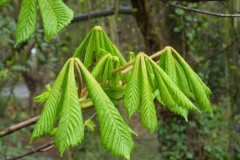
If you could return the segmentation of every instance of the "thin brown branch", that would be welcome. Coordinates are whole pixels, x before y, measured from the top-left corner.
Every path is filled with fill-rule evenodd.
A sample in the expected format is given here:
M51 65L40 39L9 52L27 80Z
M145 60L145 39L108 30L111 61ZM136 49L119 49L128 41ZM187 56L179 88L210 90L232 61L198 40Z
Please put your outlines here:
M33 149L32 150L22 154L17 155L13 157L9 157L5 159L7 160L15 160L20 159L27 156L34 154L38 152L44 152L51 149L53 146L54 148L54 142L53 140L47 143L37 147Z
M35 116L37 117L34 117L30 119L27 120L15 125L8 128L0 132L0 138L10 134L21 129L26 127L31 126L31 125L36 123L39 117L40 116Z
M0 132L0 138L10 134L21 129L29 126L36 123L39 117L40 116L37 116L32 118L15 125L8 128ZM114 73L121 71L123 71L120 73L124 74L128 72L132 69L132 65L134 61L132 61L114 70ZM167 49L172 48L170 47L166 47L166 48L156 53L149 57L152 59L153 59L159 56ZM82 91L82 95L86 93L87 92L87 88L85 86ZM87 107L88 109L88 106Z
M95 18L102 17L110 16L115 14L116 10L113 8L109 9L106 9L98 11L93 11L89 13L83 13L74 17L71 23L79 22L80 21L84 21ZM117 11L118 14L131 15L133 15L137 10L131 7L124 6L120 6L118 10Z
M39 146L33 149L32 150L22 154L11 157L6 158L5 160L16 160L30 155L40 152L44 152L49 150L54 147L54 140L51 141L45 144ZM96 117L96 113L94 113L88 118L92 120L93 119ZM84 128L86 127L86 123L84 123Z
M167 5L171 7L179 8L187 11L198 13L212 16L221 17L240 17L240 14L229 14L217 13L203 10L195 9L180 5L172 3L166 0L162 0L162 2L163 2Z
M82 89L83 85L83 82L80 69L79 68L77 64L75 63L74 62L75 68L75 70L77 74L78 82L78 97L81 97L83 88Z

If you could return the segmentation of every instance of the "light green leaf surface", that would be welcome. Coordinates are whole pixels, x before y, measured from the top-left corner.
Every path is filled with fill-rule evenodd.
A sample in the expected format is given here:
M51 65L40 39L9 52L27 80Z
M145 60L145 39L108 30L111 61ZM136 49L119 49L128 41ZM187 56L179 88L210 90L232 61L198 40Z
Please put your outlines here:
M137 111L140 105L141 89L140 83L142 76L141 78L140 66L141 68L140 60L140 56L137 56L135 60L130 78L127 84L126 90L126 94L124 100L124 107L127 111L130 118L136 111Z
M81 60L76 59L83 75L83 78L86 84L88 91L96 110L100 128L101 141L103 146L114 155L121 157L125 157L126 159L130 159L130 154L134 147L134 144L131 135L131 130L124 121L123 119L109 98L102 89L100 85L98 83L85 67L80 61Z
M40 137L41 135L48 134L53 128L59 114L61 110L61 106L59 105L60 99L61 96L62 98L61 92L63 88L64 81L68 70L69 65L69 61L67 62L66 62L64 66L60 72L56 80L50 93L49 92L49 97L46 102L44 106L43 110L34 128L32 135L32 139Z
M186 118L186 116L187 112L184 110L189 110L189 109L198 111L199 112L200 112L198 108L193 105L192 103L177 86L168 76L155 62L150 59L149 60L153 68L155 76L157 80L158 86L157 86L159 90L160 94L161 101L164 102L165 105L170 108L177 113L180 114ZM178 108L181 107L185 109L183 110Z
M44 32L47 39L49 40L53 38L59 31L70 23L73 18L73 11L60 0L38 0L41 14L44 28Z
M12 0L0 0L0 6L2 6L10 2Z
M105 68L105 64L106 64L108 60L111 55L109 54L106 55L101 58L101 59L96 65L93 69L91 73L93 76L93 77L97 79L98 78L102 76Z
M74 60L71 60L70 63L69 71L68 72L65 90L64 89L63 96L64 96L62 106L63 104L61 116L55 137L55 143L60 152L61 156L63 155L64 151L70 147L71 146L77 146L82 140L84 136L84 132L83 121L81 111L81 106L80 108L77 92L76 82L74 72Z
M24 41L28 39L32 36L36 29L37 25L37 0L23 0L21 6L20 14L19 14L15 37L16 37L16 45L19 43Z
M143 79L141 81L141 97L140 112L141 122L144 127L149 129L152 133L157 127L157 117L155 107L155 105L153 101L154 98L153 97L152 89L149 82L148 77L145 61L144 57L143 55L139 55L141 56L141 77L139 78Z
M206 112L211 113L212 113L212 109L211 102L210 102L208 97L211 93L211 90L204 84L200 78L192 69L178 53L173 49L172 49L174 54L175 54L178 61L184 71L188 77L189 80L191 84L190 85L191 89L192 87L192 93L193 93L196 100L199 104Z

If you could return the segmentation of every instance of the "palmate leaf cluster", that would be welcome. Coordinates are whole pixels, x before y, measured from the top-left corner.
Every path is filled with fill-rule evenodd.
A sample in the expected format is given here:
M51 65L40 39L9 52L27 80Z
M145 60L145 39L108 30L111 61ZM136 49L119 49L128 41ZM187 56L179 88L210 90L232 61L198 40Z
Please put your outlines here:
M22 0L21 7L18 19L15 36L16 40L16 45L19 43L24 41L28 39L33 35L36 30L37 26L38 14L37 15L38 10L38 6L40 11L44 29L44 33L47 39L49 40L53 38L58 32L70 23L73 18L73 11L60 0ZM11 1L9 0L0 0L0 6L1 6Z
M100 58L107 54L110 54L119 58L120 65L122 65L126 63L126 61L120 52L107 35L106 33L101 26L95 26L88 34L81 43L75 52L73 56L76 57L80 57L84 56L84 64L87 68L91 66L93 62L93 59L95 59L95 61L99 61Z
M140 119L143 126L153 132L157 127L157 117L155 105L155 99L171 111L182 116L187 120L189 110L200 112L202 111L194 104L198 104L205 112L212 113L209 98L211 91L177 52L172 47L167 47L161 51L160 62L158 64L145 54L141 53L133 57L131 62L127 63L125 59L100 26L95 26L82 42L72 57L65 64L58 76L52 88L48 86L48 91L34 99L39 102L45 102L43 110L32 134L32 140L46 134L50 134L54 136L56 146L62 155L67 148L80 144L84 137L84 126L91 122L89 128L93 129L94 125L91 119L83 123L82 110L93 106L96 111L100 132L101 142L105 149L116 156L130 159L130 155L135 146L131 134L136 134L125 122L123 118L114 104L123 99L124 108L126 109L130 117L136 112L140 111ZM125 76L127 72L131 72L127 79ZM124 69L128 70L125 72L120 71ZM83 57L83 63L79 60ZM86 88L82 89L83 85Z
M44 108L36 125L32 134L32 139L37 138L43 135L47 134L51 134L53 130L55 130L54 139L55 139L55 143L61 154L62 155L67 148L80 144L83 138L84 134L84 128L81 110L81 105L78 98L75 77L74 67L78 67L80 69L83 79L88 90L89 96L96 110L97 115L100 127L100 132L102 145L109 151L114 155L121 157L125 157L126 159L130 159L130 154L133 149L134 145L131 135L132 131L124 121L117 109L115 107L113 103L103 90L99 84L92 75L82 63L78 58L70 58L66 63L63 68L60 72L53 86L48 95ZM58 119L59 119L59 123L55 125Z

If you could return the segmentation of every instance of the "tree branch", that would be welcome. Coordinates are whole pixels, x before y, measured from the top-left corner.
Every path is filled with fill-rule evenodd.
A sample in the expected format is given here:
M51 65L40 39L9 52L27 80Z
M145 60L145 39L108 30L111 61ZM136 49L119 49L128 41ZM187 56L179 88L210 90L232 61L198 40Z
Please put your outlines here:
M37 116L32 118L15 125L8 128L0 132L0 138L10 134L23 128L27 127L36 123L39 118L39 116ZM135 61L131 61L122 66L114 70L113 73L115 73L121 71L123 71L120 73L124 74L128 72L132 69L132 65L134 62ZM165 50L166 49L170 47L164 47L166 48L150 56L151 59L153 59L161 55ZM85 87L82 92L82 94L86 93L87 92L87 88Z
M100 17L104 17L112 15L116 14L115 13L115 9L113 8L109 9L108 9L97 11L93 11L89 13L83 13L74 17L72 21L72 23L78 22L81 21L85 21L91 19ZM131 7L124 6L120 6L118 10L117 9L118 14L131 15L138 11L137 10Z
M37 117L34 117L30 119L27 120L15 125L8 128L0 132L0 138L10 134L21 129L26 127L31 126L31 125L36 123L39 117L40 116L35 116Z
M190 8L188 7L176 4L174 4L166 0L160 0L163 2L168 6L173 7L179 8L187 11L198 13L212 16L221 17L240 17L240 14L228 14L218 13L206 11L197 9Z
M52 148L53 146L54 148L54 140L51 140L51 141L47 143L37 147L33 149L32 150L25 153L21 154L11 157L6 158L5 160L16 160L30 155L34 154L38 152L44 152ZM94 113L88 118L92 120L93 119L96 117L96 113ZM86 123L84 123L84 128L86 127Z
M37 147L28 152L22 154L16 155L18 156L10 157L6 158L6 160L16 160L24 157L27 156L34 154L38 152L42 152L46 151L50 149L54 146L54 142L53 140L47 143Z

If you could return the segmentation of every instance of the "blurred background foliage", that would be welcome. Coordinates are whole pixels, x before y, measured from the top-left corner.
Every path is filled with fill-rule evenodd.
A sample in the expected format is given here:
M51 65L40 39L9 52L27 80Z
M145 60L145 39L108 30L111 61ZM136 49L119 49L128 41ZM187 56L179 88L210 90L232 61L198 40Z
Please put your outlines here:
M64 1L74 10L76 16L93 11L99 11L100 15L105 9L114 8L116 13L111 16L102 16L72 23L62 31L49 43L44 37L41 23L38 24L38 29L32 38L14 48L14 36L19 9L21 4L19 0L14 0L10 3L0 8L0 118L0 129L3 129L40 113L43 107L32 102L33 98L44 90L44 85L53 81L62 65L72 54L83 38L93 26L100 25L104 27L114 42L127 59L129 51L136 52L143 51L150 55L168 45L178 50L211 89L213 93L211 98L214 109L213 115L191 113L188 122L159 106L158 118L159 122L158 130L153 134L149 134L139 123L139 116L134 116L129 125L140 135L135 138L136 146L133 152L133 159L142 160L225 160L240 160L240 74L239 63L240 49L239 45L240 31L239 18L223 18L200 14L173 7L169 7L159 0L97 0ZM116 159L102 148L99 139L98 125L90 124L82 144L70 150L64 155L63 159L90 160ZM21 153L48 141L50 137L42 138L29 146L30 137L33 125L13 134L0 139L0 159ZM240 13L240 2L236 0L216 1L207 1L195 0L194 2L180 1L171 1L189 7L221 13ZM49 151L36 154L23 159L36 160L45 159L60 159L58 151L54 148ZM125 15L118 13L119 6L127 7L133 10L134 14Z

